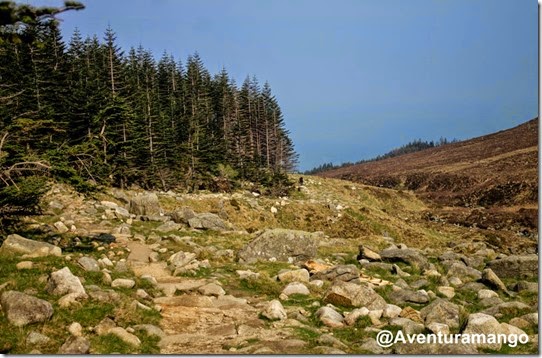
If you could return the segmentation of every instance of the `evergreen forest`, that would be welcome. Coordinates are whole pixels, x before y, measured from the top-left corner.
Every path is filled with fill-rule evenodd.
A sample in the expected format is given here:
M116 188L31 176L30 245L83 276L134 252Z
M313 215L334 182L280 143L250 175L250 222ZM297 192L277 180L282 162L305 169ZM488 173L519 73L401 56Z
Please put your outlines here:
M268 82L261 84L255 76L248 76L239 87L224 68L216 74L209 73L197 51L182 62L165 52L156 60L152 53L141 46L123 51L117 43L114 29L107 28L103 37L94 36L84 38L78 30L67 40L63 39L55 15L61 11L82 9L84 5L67 1L64 8L39 8L0 0L0 189L0 204L6 205L17 192L22 207L31 204L21 199L25 190L30 194L40 190L44 176L69 183L81 191L88 191L100 186L128 187L135 185L145 189L194 191L201 189L227 191L243 183L255 183L266 188L288 183L285 173L296 168L297 157L279 105Z

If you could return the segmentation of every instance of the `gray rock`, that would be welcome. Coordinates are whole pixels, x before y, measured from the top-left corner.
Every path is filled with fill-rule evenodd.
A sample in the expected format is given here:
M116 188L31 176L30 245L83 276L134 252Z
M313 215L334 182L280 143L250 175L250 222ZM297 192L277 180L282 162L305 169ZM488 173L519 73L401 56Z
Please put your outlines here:
M26 344L30 346L34 346L47 344L50 340L51 339L47 336L42 334L34 331L31 331L27 336L26 340Z
M144 331L147 335L148 336L153 336L157 337L162 338L166 336L162 329L154 325L148 324L138 324L140 325L135 325L134 324L133 329L137 331Z
M48 321L52 316L54 312L52 305L47 301L16 291L5 291L0 298L0 304L5 316L9 322L18 327L24 326L28 324Z
M82 336L83 329L80 323L76 322L73 322L68 328L68 332L72 335L78 337Z
M521 256L515 255L511 255L501 259L492 260L488 263L487 267L492 269L499 278L510 278L521 279L534 277L538 277L538 255L533 254Z
M126 331L124 328L120 327L113 327L108 330L108 333L116 336L126 343L136 347L140 347L141 343L140 339L136 336Z
M85 256L81 257L78 261L78 263L85 271L90 272L96 272L100 271L100 267L98 263L98 261L91 257Z
M480 300L495 297L499 297L499 295L494 291L488 289L484 289L479 291L478 292L478 299Z
M429 267L429 263L427 260L418 250L406 248L406 249L393 248L389 248L380 252L380 255L383 261L392 262L403 262L416 267L420 269L424 269Z
M481 272L471 267L466 266L463 262L454 262L449 268L447 272L448 277L454 276L459 277L462 281L473 280L478 280L482 278Z
M453 287L447 286L440 286L438 287L437 288L437 293L449 299L453 298L455 295L455 290Z
M284 320L287 318L287 314L279 300L272 300L265 308L261 314L270 320Z
M482 277L481 281L490 287L493 288L500 290L508 294L509 294L508 290L505 285L501 280L494 272L492 269L488 268L484 269L482 273Z
M192 218L188 220L188 223L191 228L198 229L206 230L225 231L231 229L231 225L226 222L217 215L210 213L201 213Z
M171 256L168 260L168 263L175 269L180 268L185 266L191 262L196 258L196 254L195 253L179 251Z
M53 224L53 225L57 230L60 234L65 233L69 231L69 229L62 221L58 221Z
M70 336L60 348L57 354L88 354L90 350L90 343L88 339L84 337Z
M295 294L304 295L310 295L310 291L309 290L303 283L297 282L291 282L283 289L282 293L288 296Z
M386 301L371 288L367 286L355 284L348 282L336 281L334 285L330 287L324 297L324 302L347 307L366 307L371 310L385 309L387 305Z
M116 288L127 288L129 289L134 287L135 285L135 281L131 279L123 279L119 278L112 281L111 286L111 287Z
M78 277L72 274L68 267L65 267L60 270L51 273L46 286L45 289L49 294L58 295L64 295L73 293L83 297L83 296L87 296L85 290Z
M111 303L120 302L121 298L121 296L119 293L112 290L105 290L97 289L99 290L90 291L89 289L88 294L91 299L100 302L107 303Z
M278 274L278 280L282 282L309 282L309 272L305 269L299 269L297 270L292 270L284 272Z
M188 224L188 221L196 216L196 215L193 210L189 207L183 207L179 210L175 211L170 214L171 219L176 223L183 224Z
M531 311L531 307L523 302L515 301L508 302L504 302L497 305L492 306L489 308L484 310L483 313L494 316L501 315L519 315Z
M385 318L393 318L398 317L402 310L402 308L396 305L391 304L387 304L385 308L384 309L382 316Z
M279 261L288 262L302 262L316 256L318 246L317 241L322 238L323 233L311 233L303 231L282 229L271 229L265 231L238 252L238 256L239 260L247 263L253 263L259 260L267 260L274 258Z
M136 215L145 215L149 216L154 215L160 215L161 211L160 205L158 197L155 193L144 193L137 195L130 200L129 209L130 212Z
M513 286L513 290L517 292L525 292L538 293L538 282L519 281L521 282L519 282Z
M19 270L23 270L32 269L33 267L33 262L31 261L22 261L16 264L16 268Z
M351 265L337 265L325 270L314 273L310 280L318 280L329 281L333 282L338 281L350 282L359 280L360 276L359 271L355 265L349 264Z
M61 256L62 251L59 247L43 242L28 239L16 234L12 234L7 236L0 248L0 252L20 254L28 255L29 257L56 256Z
M368 308L364 307L360 308L358 308L353 310L345 315L344 317L344 321L346 324L350 326L354 325L359 318L362 317L368 316L370 312Z
M226 293L222 287L217 284L213 283L209 283L198 288L198 292L206 296L222 296L226 294Z
M348 349L348 346L341 342L340 340L329 334L323 334L317 339L317 343L321 345L330 346L335 348L344 350Z
M98 322L100 323L94 327L94 332L100 336L108 334L111 329L115 327L116 327L116 323L111 319L107 317Z
M177 231L178 230L181 228L181 225L172 221L168 221L161 225L156 228L156 231L163 232Z
M316 315L324 325L334 328L340 327L344 327L344 319L342 315L334 309L330 307L325 306L320 308L316 313Z
M424 291L418 290L420 291L414 291L407 289L401 289L403 290L394 291L389 294L389 299L394 303L400 305L407 303L425 304L425 303L429 302L429 298L428 294Z
M368 338L363 341L363 342L360 347L360 349L367 352L371 354L386 354L389 352L388 351L381 347L376 340L376 339L372 338Z
M415 322L407 318L400 317L396 317L389 320L389 325L395 326L399 326L405 335L409 335L414 334L421 333L424 331L425 327L422 323Z
M433 323L439 323L448 325L448 327L453 328L459 328L460 322L460 307L455 304L443 299L437 299L427 306L423 308L420 312L420 314L426 326L428 326Z
M467 325L464 330L463 334L481 334L485 335L502 333L501 324L493 317L489 315L482 313L475 313L469 315ZM501 343L498 341L494 343L478 344L472 344L480 348L486 348L496 350L501 350Z

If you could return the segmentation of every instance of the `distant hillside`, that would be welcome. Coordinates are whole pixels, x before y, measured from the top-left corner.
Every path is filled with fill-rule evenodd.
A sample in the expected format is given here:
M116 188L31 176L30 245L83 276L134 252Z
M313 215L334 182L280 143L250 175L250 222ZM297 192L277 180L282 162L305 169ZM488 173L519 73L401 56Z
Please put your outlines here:
M344 179L382 187L414 190L422 197L440 205L451 206L476 207L527 205L536 205L538 198L538 117L516 127L472 139L377 161L364 163L323 172L319 176Z

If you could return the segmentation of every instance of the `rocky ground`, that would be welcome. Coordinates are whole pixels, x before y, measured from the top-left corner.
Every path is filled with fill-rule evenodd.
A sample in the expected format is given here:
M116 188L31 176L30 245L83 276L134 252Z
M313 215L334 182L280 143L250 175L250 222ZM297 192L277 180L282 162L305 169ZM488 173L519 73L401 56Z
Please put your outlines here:
M537 239L517 233L515 245L507 245L496 230L459 226L427 218L431 209L409 192L371 187L339 180L305 177L305 184L286 198L267 198L251 192L227 194L189 194L110 190L89 199L62 185L55 185L44 200L44 214L27 218L20 230L4 237L0 251L0 353L155 353L171 354L196 353L302 353L306 354L373 353L538 353L538 270ZM380 330L409 333L479 333L528 334L530 343L513 348L498 344L474 345L402 344L383 349L374 340Z

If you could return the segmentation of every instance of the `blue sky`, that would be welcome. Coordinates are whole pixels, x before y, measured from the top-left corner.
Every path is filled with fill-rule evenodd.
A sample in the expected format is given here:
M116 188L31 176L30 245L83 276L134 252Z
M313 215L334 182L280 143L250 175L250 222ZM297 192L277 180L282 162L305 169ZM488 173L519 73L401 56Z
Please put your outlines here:
M119 45L125 50L140 45L152 51L158 59L165 50L182 60L197 50L211 72L216 74L224 65L236 81L240 84L247 74L256 75L261 82L268 80L283 110L287 126L300 156L300 169L305 170L325 162L338 163L370 158L415 139L437 140L441 137L465 139L512 127L535 117L538 110L538 55L537 0L222 0L81 0L88 7L82 11L62 14L62 31L67 42L76 26L85 35L98 34L101 39L108 24L116 31ZM61 1L29 1L37 5L49 4L60 5Z

